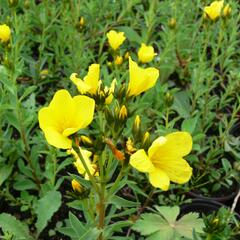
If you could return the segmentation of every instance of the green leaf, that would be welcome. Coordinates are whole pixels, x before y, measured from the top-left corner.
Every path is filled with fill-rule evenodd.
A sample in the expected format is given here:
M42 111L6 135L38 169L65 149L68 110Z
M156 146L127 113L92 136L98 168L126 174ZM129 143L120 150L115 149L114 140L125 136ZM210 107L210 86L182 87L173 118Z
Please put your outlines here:
M180 210L178 206L171 207L161 206L162 207L157 206L155 207L158 211L170 224L175 222L180 212Z
M13 166L11 165L3 165L5 166L1 166L0 169L0 187L4 181L8 178L12 171Z
M154 214L148 213L150 214L143 214L141 215L141 219L137 220L135 224L133 225L132 229L140 233L145 236L145 235L149 235L155 232L160 230L160 226L162 225L166 225L167 224L166 220L161 217L160 215Z
M200 233L204 233L203 232L204 223L203 220L199 218L199 214L197 213L189 213L185 215L182 218L176 222L175 227L176 231L182 236L192 239L193 239L193 228L196 232Z
M5 231L9 232L12 234L16 237L23 240L32 240L34 239L30 236L28 228L23 222L21 222L11 215L6 213L2 213L1 215L0 213L0 225L4 232Z
M192 134L196 128L197 123L198 121L198 117L193 117L195 118L189 118L184 120L182 123L181 127L182 131L186 131Z
M61 205L61 194L57 191L54 190L49 192L42 198L40 200L39 198L36 209L37 219L36 226L38 233L39 235L43 229L47 226L47 222L50 220L54 213L58 210Z
M184 91L180 91L182 92L177 92L174 96L174 103L172 107L181 117L185 118L189 118L190 116L190 112L191 108L189 99L188 92Z
M86 232L86 228L83 225L79 220L73 213L69 212L69 218L71 226L74 230L77 236L80 237Z
M116 207L120 209L120 208L125 207L136 207L140 204L132 201L126 200L118 196L114 195L113 195L109 201L112 204L116 205Z
M148 240L159 240L157 239L166 240L175 240L182 239L182 237L186 237L189 239L193 239L193 230L201 234L204 225L203 220L198 218L198 214L194 213L190 213L184 216L178 221L176 219L179 214L180 210L178 206L170 207L162 206L164 207L156 207L156 208L159 214L155 214L151 213L147 214L142 214L140 219L133 225L132 229L141 233L141 235L146 236Z
M23 94L19 100L20 102L30 94L36 90L37 88L37 86L28 86L30 87L26 88Z

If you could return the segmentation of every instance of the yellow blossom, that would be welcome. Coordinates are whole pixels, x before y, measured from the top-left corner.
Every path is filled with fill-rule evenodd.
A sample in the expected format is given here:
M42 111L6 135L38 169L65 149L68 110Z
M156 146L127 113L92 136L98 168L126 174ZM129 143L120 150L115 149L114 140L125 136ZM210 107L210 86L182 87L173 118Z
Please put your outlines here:
M117 32L113 30L110 30L107 34L108 41L110 46L113 50L117 50L122 44L125 40L126 38L124 34L124 32Z
M226 16L230 14L231 10L231 9L228 3L224 8L224 0L220 0L222 1L215 1L210 4L210 6L208 6L204 7L204 16L205 18L209 18L214 21L215 20L221 16L222 11L223 11L223 15Z
M91 175L94 176L98 176L97 168L96 165L91 162L90 158L92 154L93 153L89 151L81 148L79 148L79 150L81 153L86 164L88 169L89 169ZM82 162L79 157L78 157L74 163L75 168L76 167L79 174L84 175L86 180L89 180L89 176L86 171Z
M89 93L94 95L97 94L98 89L99 85L100 71L100 65L98 64L91 64L89 67L88 73L87 74L82 81L80 78L77 78L77 74L76 73L72 73L70 77L70 80L77 86L78 90L81 94L84 94Z
M87 126L92 122L93 118L94 111L95 105L95 101L87 96L76 96L72 98L67 90L60 90L55 93L53 98L48 107L44 107L39 111L38 116L40 128L43 130L45 136L48 143L58 148L67 149L71 148L73 142L68 137L74 133Z
M115 59L114 63L117 65L121 65L123 61L123 57L121 56L117 56Z
M82 192L82 187L79 183L79 182L74 179L71 181L71 183L72 187L75 192L80 192L78 193Z
M152 144L148 150L147 154L143 148L134 153L130 158L130 165L138 170L138 171L148 173L150 182L154 187L160 188L165 191L169 189L170 181L180 184L186 183L190 178L192 174L192 169L187 162L183 157L189 154L192 148L192 138L190 134L186 132L175 132L168 135L164 137L162 136L156 139Z
M159 70L155 68L152 67L144 69L138 66L137 63L132 60L130 56L129 58L129 78L130 78L128 86L127 95L130 96L136 96L147 90L151 88L155 85L157 80L159 76Z
M10 38L11 34L11 30L10 30L9 26L8 26L5 24L1 25L0 26L0 38L1 42L8 42Z
M155 53L154 52L154 48L152 46L148 46L143 43L142 43L140 48L138 52L138 58L140 62L145 63L152 61L154 57L157 54Z

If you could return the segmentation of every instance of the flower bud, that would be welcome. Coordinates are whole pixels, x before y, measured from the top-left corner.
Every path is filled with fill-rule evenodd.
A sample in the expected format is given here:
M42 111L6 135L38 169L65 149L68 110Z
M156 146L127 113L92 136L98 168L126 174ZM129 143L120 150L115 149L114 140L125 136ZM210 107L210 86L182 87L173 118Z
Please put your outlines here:
M229 4L228 4L224 7L223 12L223 16L226 17L230 15L232 10Z
M150 133L147 131L146 131L143 137L142 142L143 148L148 148L150 144Z
M234 165L234 169L240 172L240 162L234 162L233 167Z
M164 97L165 103L167 107L171 107L174 101L174 99L173 95L169 92L167 92Z
M176 27L176 19L175 18L171 18L168 22L168 26L173 29Z
M126 119L127 115L127 109L125 105L123 105L120 110L119 113L119 119L123 121L124 120Z
M85 21L84 17L80 17L79 23L80 27L83 27L85 23Z
M130 55L128 51L127 51L124 56L124 60L128 60Z
M114 61L115 65L121 65L123 61L123 57L121 56L117 56Z
M139 132L140 130L140 128L141 120L139 115L138 114L135 118L133 126L133 131L135 134Z
M13 7L17 6L18 2L18 0L8 0L9 7Z
M80 193L81 193L83 189L82 188L82 187L79 183L79 182L74 179L71 181L71 183L72 187L75 192Z
M92 146L93 143L91 139L88 137L84 135L83 134L80 138L81 142L86 145L91 146Z

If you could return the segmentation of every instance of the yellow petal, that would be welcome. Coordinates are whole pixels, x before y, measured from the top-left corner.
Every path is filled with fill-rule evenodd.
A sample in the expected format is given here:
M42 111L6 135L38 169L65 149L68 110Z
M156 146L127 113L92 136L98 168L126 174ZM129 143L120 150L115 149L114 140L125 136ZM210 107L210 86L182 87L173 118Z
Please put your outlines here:
M129 81L128 88L127 92L128 96L136 96L147 90L151 88L155 85L159 75L159 70L155 68L148 68L144 69L139 67L136 62L134 62L129 56Z
M77 74L76 73L72 73L74 74L71 74L70 79L77 87L79 92L82 94L86 94L91 88L91 86L90 86L84 82L84 81L79 78L77 78Z
M53 128L48 128L44 130L45 137L48 143L53 146L59 148L64 149L68 149L72 147L72 141L66 137L64 136Z
M100 65L98 64L91 64L89 67L88 74L84 77L84 81L87 85L91 87L88 91L92 94L97 94L98 86L99 86L100 70Z
M187 132L175 132L170 134L169 134L165 137L160 137L154 141L148 151L148 154L150 158L154 162L159 161L157 160L161 159L176 157L181 157L185 156L190 153L190 152L192 148L192 139L191 135Z
M50 104L49 105L50 110L51 109L53 118L58 119L58 123L60 124L60 123L64 125L71 125L72 120L73 121L75 113L75 109L74 107L72 98L68 91L64 89L60 90L59 90L55 93L53 98Z
M94 113L95 106L95 102L92 98L85 96L75 96L73 99L74 104L76 111L74 117L74 125L78 130L87 126L92 122Z
M149 173L149 180L152 185L153 186L157 188L159 188L163 190L163 191L167 191L169 187L170 183L170 180L168 176L165 172L160 169L156 168L155 170Z
M142 63L146 63L152 61L154 57L156 54L154 52L154 48L152 46L148 46L143 43L142 42L141 47L138 52L138 57L139 59Z
M142 148L141 150L139 150L133 154L132 154L130 158L130 162L129 162L131 166L135 168L139 171L142 172L150 172L154 170L154 167L152 163L148 157L146 153Z
M187 162L187 161L181 158L171 159L170 157L169 159L165 159L164 161L158 163L157 166L167 174L171 181L176 183L181 184L185 183L189 181L192 175L192 169Z

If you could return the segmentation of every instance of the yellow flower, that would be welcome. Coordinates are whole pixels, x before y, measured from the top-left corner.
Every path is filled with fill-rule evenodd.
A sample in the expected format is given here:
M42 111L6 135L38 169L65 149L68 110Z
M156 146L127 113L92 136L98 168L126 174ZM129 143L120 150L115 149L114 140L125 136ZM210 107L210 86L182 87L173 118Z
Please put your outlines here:
M136 96L147 90L151 88L155 85L159 75L159 70L155 68L152 67L144 69L138 66L137 63L132 60L130 56L129 59L129 72L130 78L128 86L127 95L130 96Z
M228 3L223 9L224 3L224 0L220 0L222 1L215 1L210 4L210 6L208 6L204 7L204 17L207 17L214 21L215 20L221 16L222 10L223 10L223 15L226 16L230 14L231 10L231 9Z
M82 187L79 183L79 182L74 179L71 181L71 183L72 187L75 192L77 192L81 193L82 191Z
M93 64L89 66L88 74L85 76L83 80L82 80L79 78L77 78L77 74L76 73L72 73L70 77L70 80L77 86L78 90L81 94L84 94L89 93L94 95L97 94L99 84L100 72L100 65L98 64Z
M117 56L115 59L114 63L117 65L121 65L123 61L123 57L121 56Z
M8 42L10 38L11 34L11 30L10 30L9 26L8 26L5 24L1 25L0 26L0 40L3 42Z
M143 43L142 43L140 48L138 52L138 60L139 58L140 62L145 63L152 61L154 57L157 54L155 53L154 52L154 48L152 46L148 46Z
M45 107L40 110L38 114L39 123L40 127L43 131L45 136L48 143L58 148L67 149L71 148L72 144L72 140L68 138L70 135L87 126L92 122L93 118L94 111L95 105L95 101L87 96L76 96L72 98L67 90L60 90L55 93L53 98L48 107Z
M108 41L110 46L113 50L117 50L122 44L125 40L126 38L124 34L124 32L117 32L113 30L110 30L107 34Z
M192 138L190 134L186 132L175 132L168 135L164 137L162 136L156 139L152 144L148 150L147 155L144 149L140 149L130 157L130 165L137 169L138 171L148 173L150 182L154 187L160 188L165 191L169 188L170 181L181 184L186 183L190 178L192 174L192 169L189 164L182 158L191 152L192 146Z
M96 169L97 169L96 165L91 162L90 158L92 154L93 153L89 151L81 148L79 148L80 151L87 166L89 170L91 175L94 176L98 176L98 173ZM75 167L76 167L79 174L84 175L86 180L89 180L89 177L87 173L86 174L86 170L83 165L79 157L78 157L74 163Z

